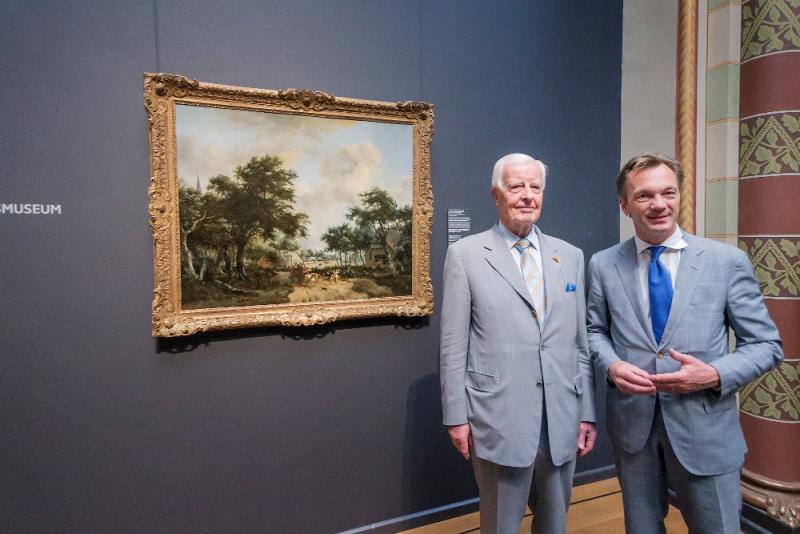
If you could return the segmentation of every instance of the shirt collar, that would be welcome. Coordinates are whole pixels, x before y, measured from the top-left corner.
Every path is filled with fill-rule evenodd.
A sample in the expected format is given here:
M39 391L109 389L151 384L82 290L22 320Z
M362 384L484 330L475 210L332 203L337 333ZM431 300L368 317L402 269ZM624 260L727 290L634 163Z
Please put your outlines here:
M497 229L504 241L506 242L509 249L513 248L514 246L521 238L509 230L499 221L497 223ZM535 230L535 225L533 225L529 233L525 239L528 239L534 249L538 250L540 249L538 235Z
M688 243L683 238L683 234L681 229L678 226L672 235L657 246L665 246L667 249L680 250L687 247ZM639 254L653 246L656 246L641 239L634 234L634 238L637 252Z

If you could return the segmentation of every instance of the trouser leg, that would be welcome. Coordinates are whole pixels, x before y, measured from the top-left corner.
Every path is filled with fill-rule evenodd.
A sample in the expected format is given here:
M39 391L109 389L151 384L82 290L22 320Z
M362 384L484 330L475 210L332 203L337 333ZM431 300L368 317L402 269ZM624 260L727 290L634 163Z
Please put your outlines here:
M629 453L618 447L614 448L619 480L622 491L626 533L631 534L665 534L664 520L669 508L663 448L661 444L661 434L658 429L660 418L660 409L657 405L655 421L643 449L634 453Z
M665 433L665 459L669 485L675 490L678 506L687 525L690 534L739 534L740 528L741 494L739 469L719 475L702 476L694 475L685 469L675 455Z
M481 534L518 534L521 521L525 513L525 508L529 493L534 469L534 465L521 468L502 466L479 458L473 453L473 468L479 489L480 507L480 522Z
M529 504L533 513L533 520L531 530L532 534L563 534L566 530L566 518L571 498L573 477L576 463L576 457L561 466L553 465L547 428L547 420L545 415L543 421L539 445L533 472L533 482L530 493Z

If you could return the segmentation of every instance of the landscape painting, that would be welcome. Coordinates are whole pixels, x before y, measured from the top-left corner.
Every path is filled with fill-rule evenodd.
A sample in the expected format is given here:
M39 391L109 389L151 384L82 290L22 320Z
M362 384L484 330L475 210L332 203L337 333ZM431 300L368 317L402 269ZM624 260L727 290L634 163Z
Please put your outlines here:
M178 105L176 109L177 165L180 191L181 273L181 306L186 309L357 299L411 295L412 196L412 125L196 106Z
M206 84L175 75L145 75L145 105L150 119L151 171L150 209L155 255L154 335L186 335L205 330L276 324L298 325L383 315L426 315L433 308L429 274L429 239L432 211L429 175L429 144L432 133L432 109L429 104L411 101L392 103L339 98L320 92L291 90L275 91Z

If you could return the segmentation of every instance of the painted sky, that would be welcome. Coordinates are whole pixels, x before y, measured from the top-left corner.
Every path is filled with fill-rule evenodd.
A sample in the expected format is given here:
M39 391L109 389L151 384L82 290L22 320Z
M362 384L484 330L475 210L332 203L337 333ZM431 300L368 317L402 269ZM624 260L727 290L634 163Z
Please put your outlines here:
M358 194L375 186L387 190L401 206L410 205L412 200L412 129L411 125L324 118L243 110L176 105L176 129L179 179L193 188L199 180L201 189L205 191L210 178L220 174L232 177L236 167L244 164L252 158L267 154L280 157L286 168L294 170L298 176L296 183L297 200L295 209L309 215L309 237L300 241L302 248L322 249L324 244L319 237L330 227L344 223L347 208L360 204Z

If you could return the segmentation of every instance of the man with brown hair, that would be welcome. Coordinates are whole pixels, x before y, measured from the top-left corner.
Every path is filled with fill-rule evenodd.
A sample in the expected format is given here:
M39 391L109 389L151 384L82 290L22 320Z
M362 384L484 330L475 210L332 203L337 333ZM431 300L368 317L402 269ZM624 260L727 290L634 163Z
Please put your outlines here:
M618 175L617 186L621 210L633 220L635 237L592 256L589 267L587 316L589 344L596 373L608 378L607 422L623 494L626 531L633 534L663 533L668 504L667 487L674 488L682 514L692 533L725 534L739 532L740 491L738 478L746 447L738 420L736 391L780 363L783 356L778 332L769 316L749 259L742 251L728 245L687 234L677 226L682 172L679 162L660 154L645 154L629 160ZM729 351L728 328L736 338L735 350Z

